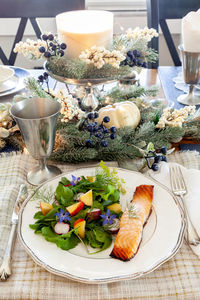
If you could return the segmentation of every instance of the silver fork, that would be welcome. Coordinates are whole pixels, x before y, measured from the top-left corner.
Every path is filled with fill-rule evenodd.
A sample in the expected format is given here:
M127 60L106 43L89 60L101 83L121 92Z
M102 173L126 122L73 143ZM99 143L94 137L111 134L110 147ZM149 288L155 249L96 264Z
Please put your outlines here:
M183 198L184 196L187 192L187 190L183 175L182 174L180 166L174 165L176 166L170 166L170 179L172 191L174 194L175 195L180 197L182 201L182 207L185 215L186 221L186 234L185 238L187 243L191 245L196 246L199 244L200 244L200 239L192 223L191 222L190 218L184 204L184 200Z

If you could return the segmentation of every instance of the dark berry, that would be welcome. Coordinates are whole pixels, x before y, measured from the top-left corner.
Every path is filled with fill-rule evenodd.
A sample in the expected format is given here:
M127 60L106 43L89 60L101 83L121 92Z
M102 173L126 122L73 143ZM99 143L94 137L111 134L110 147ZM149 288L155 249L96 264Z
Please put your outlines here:
M160 160L161 162L161 155L158 155L154 157L154 161L155 163L159 163Z
M107 141L105 140L101 140L101 146L103 147L107 147L108 145Z
M88 117L87 115L88 119L92 120L93 118L94 120L94 114L92 113L88 113Z
M138 58L136 61L136 65L140 67L141 65L142 67L142 60Z
M44 53L46 50L44 46L41 46L39 49L40 54L41 53Z
M42 82L43 82L44 78L43 75L40 75L38 78L39 81Z
M52 46L52 50L55 51L57 47L54 43Z
M45 72L43 74L44 79L47 79L48 78L48 74L49 73Z
M128 65L128 61L130 61L126 58L124 61L124 65Z
M50 42L49 45L51 47L54 45L53 42Z
M162 156L161 159L163 161L167 162L167 157L166 156Z
M58 53L61 57L64 56L64 51L63 50L59 50Z
M153 171L158 171L158 165L159 164L153 163L151 168L152 168Z
M162 154L166 155L167 151L167 147L162 147L160 150Z
M147 68L147 63L145 62L143 62L142 65L143 68Z
M45 34L44 34L40 37L45 41L49 40L48 39L48 36Z
M93 145L91 140L89 139L87 140L86 141L86 146L88 147L92 147L92 145Z
M112 126L111 128L110 126L110 130L112 133L116 133L117 131L116 127Z
M64 50L67 48L67 45L64 43L61 43L60 47L63 51Z
M113 139L117 138L116 137L116 134L112 133L111 135L110 133L110 138Z
M106 127L104 130L104 133L109 133L109 131Z
M107 116L106 115L103 119L103 122L108 123L110 120L111 119Z
M101 133L97 132L95 133L95 137L100 138L101 137Z
M93 126L92 125L88 125L87 128L89 132L92 132L93 130Z
M133 50L133 55L136 57L141 57L141 53L137 50Z
M48 51L47 51L44 53L44 57L49 58L51 57L51 53Z
M129 50L127 53L127 56L131 58L133 58L133 51Z
M94 112L94 117L95 119L99 117L99 113L98 112Z
M49 40L52 41L54 40L54 35L53 34L49 34L48 37Z

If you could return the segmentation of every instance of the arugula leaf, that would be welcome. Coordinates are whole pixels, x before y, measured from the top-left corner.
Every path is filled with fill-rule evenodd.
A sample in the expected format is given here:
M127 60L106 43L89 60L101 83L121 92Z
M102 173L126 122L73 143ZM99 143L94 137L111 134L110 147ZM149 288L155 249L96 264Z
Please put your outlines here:
M35 222L37 223L42 223L43 221L45 222L55 220L55 214L58 210L60 207L59 205L58 207L57 207L53 209L45 215L44 215L39 219Z
M86 215L89 209L90 208L85 208L87 209L83 209L77 213L77 214L72 217L71 216L70 225L73 227L74 222L80 218L83 219L87 218L86 217Z
M98 208L102 211L104 211L104 208L103 203L102 205L99 201L95 200L94 199L93 204L91 208L91 209L96 208Z
M44 216L43 215L41 211L39 211L35 213L34 218L35 219L40 219Z
M59 183L56 189L56 198L60 205L61 204L67 206L73 203L73 198L74 194L72 189L69 188L71 187L65 187L63 184Z

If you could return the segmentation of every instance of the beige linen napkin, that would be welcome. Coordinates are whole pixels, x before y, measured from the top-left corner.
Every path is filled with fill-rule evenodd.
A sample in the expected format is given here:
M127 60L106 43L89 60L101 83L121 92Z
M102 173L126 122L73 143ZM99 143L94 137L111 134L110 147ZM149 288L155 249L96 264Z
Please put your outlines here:
M200 171L195 169L188 169L180 165L182 172L187 188L187 194L184 195L184 202L185 208L186 208L191 221L196 230L197 233L200 237ZM151 169L148 173L150 176L167 187L171 190L169 170L170 164L173 164L172 163L168 163L162 162L159 166L159 171L154 173ZM200 245L196 246L190 246L194 252L194 253L200 257ZM174 165L179 165L174 163L173 163Z

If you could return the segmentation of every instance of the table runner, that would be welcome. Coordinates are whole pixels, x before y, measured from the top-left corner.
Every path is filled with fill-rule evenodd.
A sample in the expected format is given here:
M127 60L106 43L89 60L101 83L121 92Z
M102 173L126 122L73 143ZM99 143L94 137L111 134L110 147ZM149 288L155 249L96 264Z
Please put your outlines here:
M0 299L5 299L9 300L16 299L39 299L43 300L50 299L71 299L82 300L105 299L103 300L133 299L200 299L200 261L193 253L188 246L184 243L178 253L170 260L153 272L145 276L138 279L99 285L92 285L80 283L54 275L46 271L42 268L34 263L32 259L27 254L17 239L15 245L13 254L12 267L13 275L5 282L0 282ZM28 155L20 154L14 155L2 155L0 159L0 263L1 263L6 243L10 228L10 218L12 211L12 207L21 183L25 182L26 172L36 164L35 160ZM169 160L178 162L189 168L190 167L200 169L200 157L196 151L179 153L179 151L169 156ZM77 165L66 165L58 165L64 171L69 171L85 165L87 164Z

